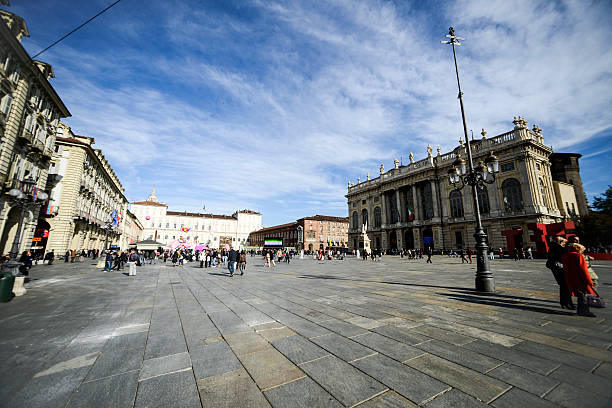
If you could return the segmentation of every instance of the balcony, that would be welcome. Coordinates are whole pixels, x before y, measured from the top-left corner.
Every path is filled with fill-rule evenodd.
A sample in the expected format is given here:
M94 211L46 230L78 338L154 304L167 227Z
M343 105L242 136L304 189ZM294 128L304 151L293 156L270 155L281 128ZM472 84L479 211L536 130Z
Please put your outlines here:
M52 148L47 146L45 146L43 152L43 156L44 156L50 159L53 156L54 152Z
M21 142L27 144L31 144L34 139L34 134L29 131L24 129L19 135L18 138Z

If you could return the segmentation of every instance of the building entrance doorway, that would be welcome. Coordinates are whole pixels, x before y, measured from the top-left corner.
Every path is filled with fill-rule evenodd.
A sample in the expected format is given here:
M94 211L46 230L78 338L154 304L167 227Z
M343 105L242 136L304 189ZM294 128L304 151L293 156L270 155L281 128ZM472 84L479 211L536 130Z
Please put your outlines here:
M405 237L404 241L405 243L405 248L408 249L414 249L414 237L412 229L408 229L410 230L405 231L404 235Z
M50 225L49 223L42 219L40 219L35 230L34 235L32 239L31 251L33 259L42 259L44 256L49 235Z
M397 234L395 230L392 230L389 237L389 249L397 249Z
M432 250L434 247L433 233L430 228L423 230L423 249L431 248Z

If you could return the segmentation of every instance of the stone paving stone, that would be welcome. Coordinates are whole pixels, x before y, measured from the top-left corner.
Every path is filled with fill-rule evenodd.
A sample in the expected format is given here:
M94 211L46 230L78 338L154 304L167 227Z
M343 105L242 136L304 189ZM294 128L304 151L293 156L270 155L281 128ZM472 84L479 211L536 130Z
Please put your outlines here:
M196 380L212 376L242 368L240 363L225 341L220 341L209 344L202 344L193 349L189 352Z
M549 346L562 350L571 352L585 356L590 358L607 362L612 362L612 352L594 347L577 343L538 333L529 332L521 334L521 338L527 340Z
M411 402L411 401L392 391L388 391L380 395L375 397L365 402L358 405L359 408L410 408L417 407L417 405Z
M140 382L134 408L169 408L173 407L188 408L201 408L200 400L197 390L196 384L191 371L182 371L152 378Z
M529 341L525 341L511 348L517 350L526 352L548 360L557 361L555 362L566 364L584 371L590 371L599 364L599 361L588 357L583 356L570 352L558 349L541 344Z
M87 377L87 381L105 377L129 371L138 370L142 366L143 350L141 349L110 349L103 352L98 358L92 368Z
M560 381L533 372L511 364L505 364L487 373L488 376L495 378L522 389L530 393L541 397L543 395L559 384Z
M305 377L271 389L264 392L265 395L271 403L274 408L305 408L322 407L342 407L342 405L327 392L311 379L309 377Z
M431 340L431 338L420 334L412 333L411 330L403 327L398 327L385 325L380 327L374 328L373 331L401 342L410 345L414 345L426 341Z
M405 362L410 366L450 385L485 402L490 402L511 387L507 384L487 376L437 357L427 354Z
M608 363L603 363L593 371L593 373L599 376L605 377L606 378L612 380L612 364Z
M225 335L224 338L237 356L265 350L272 346L262 337L258 334L252 331L248 332L242 332Z
M360 358L376 353L376 352L356 342L334 333L333 333L311 339L311 341L325 349L340 358L348 362Z
M428 325L423 325L411 329L416 332L427 336L433 338L444 341L459 346L465 345L475 340L474 338L462 335L461 334L442 329Z
M146 360L143 363L140 374L140 379L141 381L149 378L165 374L181 370L187 368L191 368L191 361L188 353L185 352L172 355Z
M477 340L473 342L465 345L463 347L477 352L512 364L516 366L522 367L541 374L546 375L559 366L559 363L538 357L532 354L519 351L516 347L510 348L496 344L480 340Z
M484 373L504 363L503 362L476 352L441 341L437 340L433 340L414 346L429 353L480 372Z
M269 349L245 355L239 356L240 360L244 366L260 388L264 390L299 378L304 377L304 373L295 365L279 352L271 347Z
M105 346L105 350L116 349L120 348L135 349L144 349L147 340L148 334L147 332L139 332L135 333L122 335L111 337L108 341Z
M301 336L297 335L272 341L273 346L278 350L296 365L300 365L306 362L329 355L330 353Z
M405 361L424 354L422 350L402 343L379 334L370 332L366 334L352 337L353 340L381 353L400 361Z
M333 356L328 356L304 364L300 366L307 374L343 404L347 406L351 406L370 398L386 390L387 388L374 379L364 374L345 362Z
M366 329L372 329L380 326L384 324L374 319L380 318L384 318L384 316L380 317L372 318L358 316L347 319L347 321L352 324L360 327Z
M278 320L283 323L288 327L296 332L301 335L308 338L313 337L319 336L331 333L331 331L327 329L305 319L296 316L288 320Z
M240 369L232 371L203 379L198 380L197 384L201 399L204 408L219 408L248 407L259 408L270 407L270 405L257 386L248 374L244 369Z
M611 338L599 338L592 336L588 336L581 334L579 334L576 336L569 339L573 342L600 348L608 350L612 344Z
M168 332L162 332L154 335L150 333L147 343L145 353L145 359L155 358L167 355L175 354L187 351L183 331L178 332L170 331Z
M327 321L319 322L320 325L341 335L346 337L350 337L355 335L362 334L367 332L367 330L353 324L340 320L336 319L332 319Z
M452 324L447 323L437 322L433 324L437 327L462 334L471 337L499 344L507 347L511 347L523 341L517 338L501 334L495 332L474 327L471 327L468 321L467 324L452 323Z
M451 387L425 374L383 355L375 355L350 363L374 378L380 381L387 386L415 403L420 404L441 393L451 388Z
M239 332L244 332L252 329L237 316L231 311L221 311L219 312L215 312L209 313L209 316L219 331L224 335Z
M280 329L285 327L287 327L282 324L278 322L269 322L271 323L266 323L258 325L256 325L252 327L256 332L274 329Z
M112 334L114 336L119 336L128 334L144 332L148 332L150 325L148 321L146 323L126 324L120 326L115 329Z
M80 386L72 396L69 403L68 408L88 408L92 407L101 408L130 407L133 405L136 394L138 383L138 371L132 371L85 383Z
M209 328L204 328L197 330L193 330L188 332L184 332L184 334L187 344L190 349L196 346L201 343L205 339L215 337L219 337L220 335L219 331L214 327Z
M519 407L540 408L554 408L559 406L535 395L529 393L518 388L513 388L495 400L490 405L496 408L515 408ZM577 405L575 408L582 405Z
M545 396L545 399L553 402L561 406L569 408L581 407L598 408L608 408L612 406L612 399L600 395L587 392L566 383L562 383Z
M452 389L436 397L431 401L423 405L425 408L453 408L457 407L466 408L483 408L488 406L479 400L456 389Z
M273 328L262 330L258 330L257 333L262 336L268 341L271 342L279 339L296 335L294 331L285 326L278 328Z
M607 398L612 399L612 380L582 371L563 365L561 365L558 369L552 372L549 376L563 382L570 383L572 386L580 388L591 393L595 393Z

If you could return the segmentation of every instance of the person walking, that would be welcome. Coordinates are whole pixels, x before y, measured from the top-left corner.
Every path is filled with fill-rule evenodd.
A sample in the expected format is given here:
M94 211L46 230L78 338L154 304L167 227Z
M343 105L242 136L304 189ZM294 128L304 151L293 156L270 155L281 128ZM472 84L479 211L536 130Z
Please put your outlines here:
M460 254L462 262L462 264L464 263L468 263L468 260L466 258L466 254L464 249L461 249Z
M596 316L590 312L586 297L587 294L597 294L593 287L593 283L590 277L587 264L582 252L585 248L581 244L574 242L568 242L565 247L566 250L561 257L568 290L570 295L576 296L578 301L577 314L581 316L592 317Z
M28 277L29 273L30 268L31 270L32 264L32 256L30 251L26 250L22 254L19 259L19 260L22 264L19 268L20 273L24 276Z
M431 246L428 246L426 250L427 255L427 259L426 263L432 263L431 257L432 257L433 252Z
M52 265L55 257L54 250L52 250L46 254L44 260L48 261L48 265Z
M562 255L564 254L565 248L567 242L566 239L560 236L554 236L549 248L547 261L545 266L551 270L556 281L559 286L559 301L562 308L567 308L571 310L575 310L575 308L566 282L563 262L562 261Z
M236 251L232 248L230 248L227 258L229 274L230 277L233 277L237 260L238 260L238 257Z
M107 272L105 271L111 272L112 268L112 266L113 256L111 251L106 252L105 261L104 271Z
M265 265L263 266L271 267L271 258L269 250L266 250L265 253Z
M129 270L129 276L136 276L136 264L139 260L139 256L135 251L134 253L133 249L129 256L128 260Z
M243 249L240 254L239 261L240 275L244 275L244 273L246 270L246 262L247 264L246 258L246 254Z

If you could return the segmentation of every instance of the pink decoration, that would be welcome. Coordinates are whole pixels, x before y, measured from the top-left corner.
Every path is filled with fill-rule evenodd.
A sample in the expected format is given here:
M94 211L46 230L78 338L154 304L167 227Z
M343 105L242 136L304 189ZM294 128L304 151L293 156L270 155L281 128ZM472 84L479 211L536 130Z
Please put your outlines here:
M145 220L150 220L151 217L149 216L144 217L147 219Z

